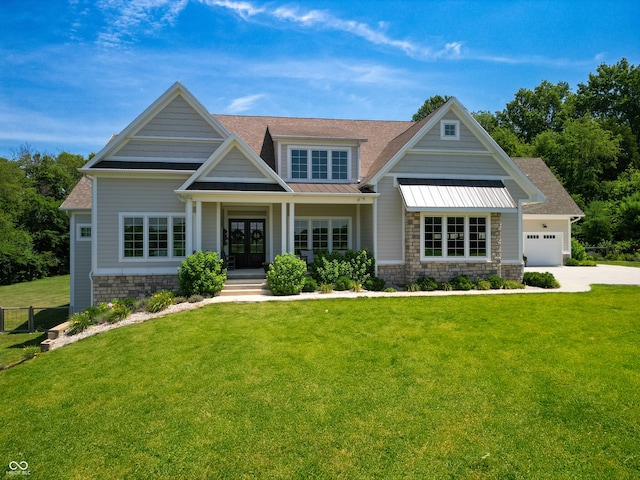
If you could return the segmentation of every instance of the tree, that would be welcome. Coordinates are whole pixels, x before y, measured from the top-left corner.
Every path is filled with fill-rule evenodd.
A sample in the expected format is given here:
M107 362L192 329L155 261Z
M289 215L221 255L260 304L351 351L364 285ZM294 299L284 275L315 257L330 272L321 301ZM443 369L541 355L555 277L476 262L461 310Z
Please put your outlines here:
M439 95L435 95L427 99L422 106L418 109L417 113L413 115L412 119L414 122L418 122L436 110L452 97L446 95L443 97Z
M623 239L640 240L640 192L635 192L634 194L630 195L623 200L618 209L618 223L617 227L618 235L618 239L623 240Z

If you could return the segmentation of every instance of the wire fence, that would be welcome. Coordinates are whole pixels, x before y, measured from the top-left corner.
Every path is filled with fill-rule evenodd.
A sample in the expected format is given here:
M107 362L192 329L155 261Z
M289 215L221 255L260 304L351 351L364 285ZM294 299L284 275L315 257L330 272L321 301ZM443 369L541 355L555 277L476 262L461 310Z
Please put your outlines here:
M36 307L31 306L27 307L0 307L0 333L31 333L37 331L44 331L68 320L69 316L69 307Z

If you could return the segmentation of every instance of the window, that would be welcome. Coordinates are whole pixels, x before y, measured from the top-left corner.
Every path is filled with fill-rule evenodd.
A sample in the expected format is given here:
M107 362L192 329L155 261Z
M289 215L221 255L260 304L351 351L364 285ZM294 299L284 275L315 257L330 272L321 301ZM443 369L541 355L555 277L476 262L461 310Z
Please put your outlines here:
M184 216L172 215L151 215L137 214L133 215L121 214L121 237L122 241L121 254L123 259L146 259L184 257L186 253L186 222Z
M423 215L421 229L422 252L420 256L424 259L431 259L435 258L446 259L486 259L490 256L489 231L489 221L487 216L443 216Z
M290 151L290 165L291 171L290 175L291 179L310 179L315 181L334 180L348 180L349 176L349 149L343 149L303 148L292 148Z
M79 241L87 241L91 240L91 225L89 224L77 224L76 229L76 239Z
M441 139L446 140L459 140L459 121L455 120L441 120Z
M326 249L331 251L336 250L345 250L350 248L349 226L350 220L346 218L332 219L315 219L296 219L294 223L294 245L296 252L302 250L315 250Z

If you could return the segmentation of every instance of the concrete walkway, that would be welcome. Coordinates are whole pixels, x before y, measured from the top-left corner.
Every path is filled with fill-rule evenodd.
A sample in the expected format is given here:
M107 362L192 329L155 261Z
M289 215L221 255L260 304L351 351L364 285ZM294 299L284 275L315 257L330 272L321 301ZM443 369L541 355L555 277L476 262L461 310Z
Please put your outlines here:
M561 285L561 288L552 291L571 292L578 292L589 291L592 284L625 285L640 285L640 268L615 266L609 265L598 265L594 267L527 267L524 271L548 272L552 273Z

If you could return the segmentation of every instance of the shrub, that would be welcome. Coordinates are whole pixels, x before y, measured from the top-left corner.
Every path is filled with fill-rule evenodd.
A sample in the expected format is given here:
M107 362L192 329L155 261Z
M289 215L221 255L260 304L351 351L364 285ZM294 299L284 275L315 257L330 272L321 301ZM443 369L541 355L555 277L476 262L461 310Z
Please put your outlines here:
M90 308L82 312L74 314L70 319L70 325L67 331L67 335L75 335L85 330L92 325L92 320L89 309L93 307L88 307Z
M523 279L523 283L527 285L550 289L551 288L559 288L560 284L550 272L541 273L539 272L525 272Z
M324 294L332 293L333 291L333 285L331 284L321 284L319 287L320 292Z
M166 291L161 291L154 294L148 298L146 306L146 310L151 313L156 313L166 309L173 304L173 293L165 290Z
M571 258L577 260L578 262L582 261L586 259L586 251L584 246L575 238L571 238Z
M439 286L440 290L447 291L451 291L453 290L453 286L448 282L443 282L439 284Z
M419 277L416 282L422 291L432 291L437 290L438 286L438 284L434 277Z
M110 308L108 303L103 302L96 306L91 306L86 309L86 312L92 324L100 324L109 321L109 312Z
M377 277L371 277L364 283L364 287L366 290L373 291L382 291L384 290L386 286L386 282L384 279Z
M502 288L504 284L504 280L500 277L496 275L489 276L486 280L490 282L491 286L491 289L500 289Z
M580 261L572 257L573 258L568 258L566 262L566 266L579 266L581 265Z
M311 276L319 283L335 283L340 276L345 276L364 285L368 279L374 276L375 270L375 261L373 257L368 251L363 249L358 251L354 250L348 250L343 254L336 251L329 253L328 250L320 250L315 252L315 260L309 269Z
M311 277L309 276L305 276L304 280L304 284L302 290L304 292L314 292L319 289L318 288L317 282Z
M503 288L506 289L524 289L525 285L519 282L512 280L505 280L503 284Z
M344 277L351 278L352 271L349 263L342 258L332 258L325 256L318 258L314 263L315 265L315 279L322 284L335 284L339 277Z
M345 260L350 264L351 270L350 278L354 281L363 284L371 277L375 274L375 262L373 256L370 255L367 250L364 249L359 251L348 250L344 256Z
M406 285L406 291L411 292L415 292L420 291L420 287L417 282L412 282Z
M474 285L471 279L466 275L458 275L449 280L449 282L454 290L460 290L467 291L472 289Z
M487 280L480 279L475 283L475 288L478 290L490 290L491 288L491 283Z
M361 292L363 288L362 284L356 281L353 281L351 284L350 290L353 292Z
M173 298L173 304L179 304L187 302L187 298L183 296L177 296Z
M301 292L305 282L306 268L306 263L292 253L287 253L276 257L269 267L269 271L267 274L267 285L274 295L296 295Z
M353 282L350 278L345 276L340 276L336 281L334 285L334 289L337 291L344 291L349 290L352 286Z
M32 345L30 346L25 346L22 350L22 359L24 360L28 360L34 358L39 352L40 354L40 349L38 346Z
M178 281L181 294L187 297L194 295L212 296L221 291L226 280L226 271L222 266L223 262L218 256L217 252L204 252L200 251L187 257L182 263L178 270Z
M393 293L397 292L396 288L392 287L386 287L384 290L384 292L389 293Z
M192 295L188 298L188 302L191 303L198 303L204 300L204 297L201 295Z
M130 315L131 311L128 305L123 301L118 300L114 300L111 305L111 307L107 314L107 322L113 323L124 319Z

